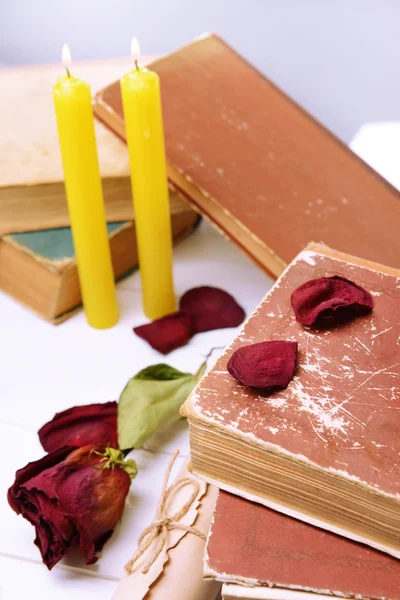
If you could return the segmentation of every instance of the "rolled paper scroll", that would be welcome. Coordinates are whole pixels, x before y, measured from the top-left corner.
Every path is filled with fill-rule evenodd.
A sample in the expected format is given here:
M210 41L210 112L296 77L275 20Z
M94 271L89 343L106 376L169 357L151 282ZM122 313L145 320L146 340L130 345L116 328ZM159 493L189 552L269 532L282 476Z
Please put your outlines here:
M137 549L133 548L132 558L126 565L126 573L113 595L113 600L214 600L220 592L220 583L203 580L203 558L205 541L209 528L217 495L217 488L207 484L199 479L188 470L188 462L183 465L174 483L167 488L167 482L170 469L177 453L175 453L167 471L156 516L143 533Z

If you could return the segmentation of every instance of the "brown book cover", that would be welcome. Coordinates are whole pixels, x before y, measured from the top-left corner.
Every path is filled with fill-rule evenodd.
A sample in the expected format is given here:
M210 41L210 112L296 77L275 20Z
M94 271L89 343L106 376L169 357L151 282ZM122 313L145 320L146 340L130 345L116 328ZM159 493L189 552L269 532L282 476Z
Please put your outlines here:
M31 231L10 235L6 235L0 238L0 290L8 294L46 319L55 324L61 323L71 316L81 304L81 295L70 227L38 231ZM108 224L109 239L115 278L119 279L136 267L138 260L137 256L135 226L132 222ZM171 214L171 224L175 243L193 231L199 219L198 215L189 209Z
M65 194L64 182L52 94L52 88L62 70L62 65L0 68L0 132L0 235L10 233L66 227L70 224ZM101 123L96 120L96 136L107 222L133 221L134 217L130 181L129 159L126 145ZM131 61L126 59L97 62L75 63L72 70L91 85L92 90L96 90L110 80L121 76L129 69ZM171 212L188 211L188 206L172 192L170 197ZM25 92L29 88L29 100Z
M400 271L342 254L318 244L311 244L288 267L211 370L202 380L183 406L182 413L189 418L191 455L194 472L220 487L264 504L270 507L400 557L400 320ZM339 327L322 330L305 328L296 321L290 300L293 290L310 279L335 275L345 277L372 293L374 304L372 312ZM265 393L241 385L227 372L227 362L234 351L245 345L270 340L298 341L298 358L296 372L286 389Z
M277 277L289 262L312 240L321 241L338 250L394 267L400 267L400 208L399 193L336 138L217 36L206 35L173 53L152 63L150 67L160 74L169 178L173 185L186 195L192 206L234 242L268 273ZM99 91L95 99L95 114L123 139L125 134L119 80Z
M295 591L305 591L348 598L400 600L400 562L396 559L360 544L317 528L231 494L221 491L218 497L208 538L204 562L204 577L236 585L237 598L264 598L265 587L276 587L286 591L288 600Z

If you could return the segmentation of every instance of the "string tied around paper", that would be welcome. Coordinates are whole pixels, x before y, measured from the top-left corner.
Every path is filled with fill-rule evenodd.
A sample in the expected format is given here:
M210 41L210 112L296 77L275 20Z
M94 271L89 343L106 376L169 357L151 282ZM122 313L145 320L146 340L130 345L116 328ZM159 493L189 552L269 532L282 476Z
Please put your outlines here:
M146 574L158 558L167 541L168 535L168 531L178 529L197 536L205 541L206 537L200 530L194 527L182 524L180 521L187 513L198 496L200 491L199 483L195 480L188 477L180 479L168 487L171 470L180 451L176 450L170 460L165 473L158 505L154 521L144 530L139 539L138 543L138 547L133 557L125 566L125 570L131 575L135 563L140 559L156 539L157 544L149 559L142 569L142 573ZM170 498L180 490L188 485L193 488L191 495L181 508L172 515L167 514L167 505Z

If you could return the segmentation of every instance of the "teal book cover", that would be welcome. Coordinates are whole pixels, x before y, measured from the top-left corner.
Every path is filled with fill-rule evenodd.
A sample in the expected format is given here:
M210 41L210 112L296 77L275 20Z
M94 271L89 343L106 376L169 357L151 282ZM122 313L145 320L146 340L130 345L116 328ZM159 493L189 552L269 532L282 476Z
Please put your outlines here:
M81 302L78 274L71 229L66 227L35 231L9 234L0 237L0 289L53 323L57 324L69 317L79 306ZM135 227L133 222L124 221L107 224L115 277L117 281L128 276L138 268ZM172 230L174 242L181 240L195 230L200 221L200 217L192 211L186 211L172 216Z
M55 262L71 260L75 258L74 248L72 238L71 228L61 228L11 234L6 236L9 239L20 246L24 246L29 252L40 257L46 261ZM127 223L125 222L118 222L114 223L109 223L107 226L109 236L113 234L119 229Z

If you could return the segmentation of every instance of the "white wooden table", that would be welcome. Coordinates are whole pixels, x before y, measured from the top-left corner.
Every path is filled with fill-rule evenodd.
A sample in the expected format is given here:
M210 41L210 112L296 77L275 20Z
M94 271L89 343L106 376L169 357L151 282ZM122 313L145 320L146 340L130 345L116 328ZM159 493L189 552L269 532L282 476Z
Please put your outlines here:
M117 285L121 317L117 326L108 331L96 331L87 326L82 312L58 327L48 324L6 296L0 294L0 388L1 392L0 409L0 600L66 600L72 598L91 600L109 600L123 572L123 565L133 554L138 536L154 515L163 474L170 455L176 447L181 449L175 472L188 454L187 424L183 421L159 433L134 455L139 467L139 474L133 482L122 521L105 547L98 562L88 567L77 553L69 556L50 572L42 565L38 549L33 544L34 528L21 517L14 514L6 500L7 489L13 483L15 471L43 455L36 431L57 412L74 405L117 399L127 380L142 368L157 362L167 362L180 369L194 372L212 347L226 345L236 332L230 329L196 335L187 347L175 351L165 359L132 333L132 327L145 321L140 306L140 276L136 273ZM191 287L205 284L218 286L232 293L249 314L271 286L271 281L238 250L203 221L200 229L175 249L175 268L176 290L179 295ZM355 138L353 148L394 184L400 186L400 123L365 126Z

